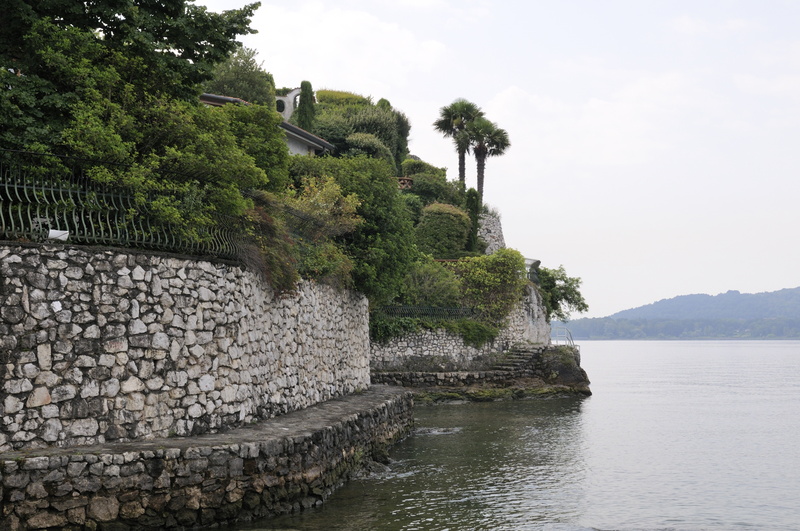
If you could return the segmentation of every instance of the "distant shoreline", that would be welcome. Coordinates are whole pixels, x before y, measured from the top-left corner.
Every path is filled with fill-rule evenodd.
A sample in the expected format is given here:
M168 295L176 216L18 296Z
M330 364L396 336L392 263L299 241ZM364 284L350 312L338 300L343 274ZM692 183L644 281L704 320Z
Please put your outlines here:
M575 342L586 341L639 341L643 342L656 341L757 341L761 342L766 341L800 341L800 337L776 337L772 338L750 337L710 337L688 338L660 337L632 338L587 337L572 336Z

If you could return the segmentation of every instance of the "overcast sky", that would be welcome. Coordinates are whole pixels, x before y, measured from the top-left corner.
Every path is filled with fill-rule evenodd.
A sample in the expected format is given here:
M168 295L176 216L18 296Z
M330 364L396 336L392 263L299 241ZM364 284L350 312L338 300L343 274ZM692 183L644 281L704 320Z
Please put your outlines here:
M451 143L430 127L441 107L463 97L481 106L489 119L508 131L512 145L505 155L487 161L485 201L501 213L506 244L552 268L563 265L570 276L579 276L593 318L679 295L737 290L752 293L800 286L800 207L800 2L779 0L745 1L550 0L546 1L410 0L264 1L252 21L259 33L242 38L244 44L259 51L258 58L280 86L295 87L307 79L315 89L337 89L385 99L408 116L412 124L410 151L429 163L448 168L449 179L457 179L457 158ZM215 12L247 4L240 0L198 0ZM468 186L475 186L474 160L468 160Z

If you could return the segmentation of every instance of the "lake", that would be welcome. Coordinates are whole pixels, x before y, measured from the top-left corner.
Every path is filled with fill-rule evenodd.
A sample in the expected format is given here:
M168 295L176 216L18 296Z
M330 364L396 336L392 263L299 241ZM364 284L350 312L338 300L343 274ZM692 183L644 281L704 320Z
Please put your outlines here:
M593 530L800 530L800 341L582 341L582 363L592 382L593 396L507 402L454 404L416 408L416 433L393 448L390 471L352 482L338 491L321 508L235 529L358 530Z

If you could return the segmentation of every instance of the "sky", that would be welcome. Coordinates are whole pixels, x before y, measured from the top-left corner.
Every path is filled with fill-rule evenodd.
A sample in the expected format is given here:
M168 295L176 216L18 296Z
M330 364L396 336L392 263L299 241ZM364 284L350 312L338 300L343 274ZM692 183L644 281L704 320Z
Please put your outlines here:
M506 245L552 269L563 265L569 276L582 278L581 291L591 310L575 317L601 317L682 294L716 294L732 290L753 293L800 287L800 178L800 2L785 0L742 1L732 0L520 0L366 0L264 1L251 22L258 33L240 38L244 45L258 51L257 59L281 87L297 87L307 79L315 89L343 90L386 100L408 116L412 125L409 152L438 167L448 167L448 178L457 180L457 157L451 141L432 129L440 108L464 97L480 106L489 119L508 132L512 145L504 155L487 160L484 201L501 214ZM248 2L240 0L197 0L212 11L240 8ZM474 159L467 159L467 186L476 186Z

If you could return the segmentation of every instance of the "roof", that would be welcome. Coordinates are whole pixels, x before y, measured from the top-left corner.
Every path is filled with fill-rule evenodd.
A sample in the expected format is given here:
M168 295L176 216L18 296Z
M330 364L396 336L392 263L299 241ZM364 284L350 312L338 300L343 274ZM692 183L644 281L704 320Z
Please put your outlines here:
M290 135L300 139L305 142L310 144L316 148L325 151L333 151L336 149L334 145L329 143L323 139L314 135L307 131L284 120L279 126L283 128L287 135Z
M239 98L225 96L207 93L205 93L200 95L199 99L203 103L214 106L222 106L230 103L237 104L250 105L250 103L246 101Z
M286 134L310 145L317 150L324 151L333 151L336 149L334 145L315 135L307 131L284 120L280 125ZM203 93L199 98L202 103L213 106L223 106L227 104L231 104L250 105L250 103L239 98L225 96L207 93Z

